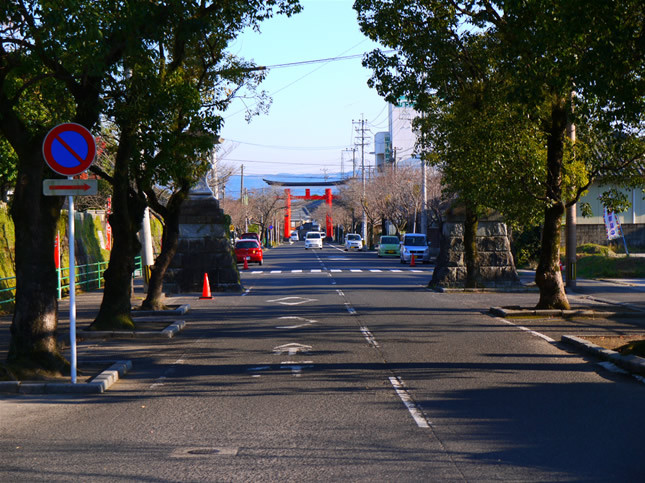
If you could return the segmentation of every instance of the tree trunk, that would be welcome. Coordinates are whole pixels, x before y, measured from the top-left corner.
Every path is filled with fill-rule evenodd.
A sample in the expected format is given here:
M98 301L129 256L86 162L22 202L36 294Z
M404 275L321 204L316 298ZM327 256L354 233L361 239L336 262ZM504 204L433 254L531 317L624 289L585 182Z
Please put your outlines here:
M42 194L42 184L46 168L37 139L25 139L21 149L15 149L19 157L17 182L11 207L11 214L15 228L16 301L11 328L11 337L7 361L12 370L20 377L42 371L57 374L69 373L69 365L60 354L57 342L57 281L54 257L54 242L57 224L64 197L47 197Z
M479 266L477 244L476 237L478 226L478 215L468 204L466 207L466 214L464 226L464 256L467 273L466 272L465 288L476 288L477 282L479 275Z
M112 202L113 212L108 219L112 228L114 242L110 257L108 268L104 275L105 281L104 294L99 313L90 328L94 330L133 329L134 325L131 315L131 283L135 265L135 257L140 253L141 245L137 237L137 233L142 225L143 216L146 205L142 199L130 189L129 168L131 142L128 134L124 131L121 137L115 160L115 169L113 179L113 197Z
M163 302L163 280L166 272L178 248L179 242L179 217L181 208L183 201L188 197L189 187L172 195L165 210L159 210L164 212L164 223L161 252L156 259L154 265L151 270L151 276L148 285L148 290L146 298L142 304L142 308L150 310L163 310L166 308Z
M567 122L566 99L562 99L552 106L550 130L547 141L547 176L546 195L551 204L545 209L545 217L542 235L539 264L536 273L536 283L540 291L540 297L536 309L569 309L570 307L565 291L559 266L560 240L561 219L565 211L565 207L562 197L562 173L564 149L564 139L566 131Z

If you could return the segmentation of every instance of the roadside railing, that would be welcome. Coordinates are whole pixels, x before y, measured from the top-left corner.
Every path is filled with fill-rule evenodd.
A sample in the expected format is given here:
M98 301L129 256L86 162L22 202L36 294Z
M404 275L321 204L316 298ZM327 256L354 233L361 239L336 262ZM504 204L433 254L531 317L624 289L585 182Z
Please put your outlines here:
M76 266L76 276L75 285L77 290L88 291L103 288L104 284L103 275L108 266L108 262L101 261L94 263ZM0 278L0 310L4 311L9 310L15 301L16 276L12 277ZM63 267L56 270L57 274L57 296L59 300L68 295L70 288L70 272L69 267ZM142 276L142 261L140 256L135 258L135 270L133 276Z

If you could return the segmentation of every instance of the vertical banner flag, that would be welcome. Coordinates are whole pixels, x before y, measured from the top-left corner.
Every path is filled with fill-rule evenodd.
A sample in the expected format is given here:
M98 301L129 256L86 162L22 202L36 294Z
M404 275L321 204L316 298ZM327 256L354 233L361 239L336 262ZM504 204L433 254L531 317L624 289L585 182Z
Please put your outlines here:
M608 240L611 240L622 237L621 232L620 224L618 218L615 213L608 211L606 207L604 210L604 219L607 235Z

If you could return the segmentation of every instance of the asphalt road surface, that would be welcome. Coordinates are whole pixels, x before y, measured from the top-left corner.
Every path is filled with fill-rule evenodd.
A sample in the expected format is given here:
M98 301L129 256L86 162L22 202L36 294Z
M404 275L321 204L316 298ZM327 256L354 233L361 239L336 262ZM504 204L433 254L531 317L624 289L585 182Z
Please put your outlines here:
M645 384L626 374L616 374L560 345L555 335L576 330L576 321L541 321L533 333L485 313L491 305L534 304L536 294L439 294L425 289L433 269L430 265L402 266L397 259L378 259L375 253L347 252L329 244L322 250L304 250L302 241L266 251L264 266L252 266L242 274L244 294L214 294L214 300L199 300L196 294L179 299L192 305L184 332L168 341L118 340L82 343L78 359L132 359L133 370L103 395L89 397L40 395L0 396L0 481L543 481L642 481L645 462L641 440L645 432Z

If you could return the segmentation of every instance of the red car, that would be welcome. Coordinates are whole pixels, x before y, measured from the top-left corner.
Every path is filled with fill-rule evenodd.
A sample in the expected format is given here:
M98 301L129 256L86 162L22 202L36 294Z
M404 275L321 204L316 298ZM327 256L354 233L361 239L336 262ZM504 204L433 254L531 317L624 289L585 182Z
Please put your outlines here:
M249 262L256 262L261 266L263 263L263 251L259 241L252 239L241 239L236 242L234 249L237 263L243 263L245 258Z
M244 233L240 235L239 239L253 239L258 241L259 242L261 241L258 233Z

